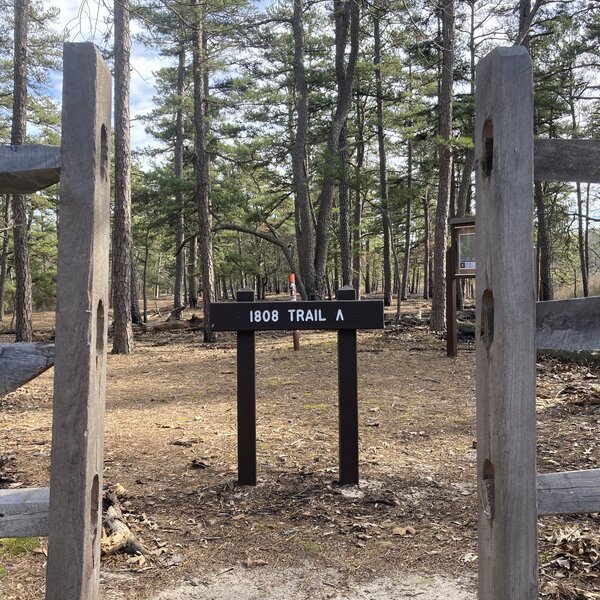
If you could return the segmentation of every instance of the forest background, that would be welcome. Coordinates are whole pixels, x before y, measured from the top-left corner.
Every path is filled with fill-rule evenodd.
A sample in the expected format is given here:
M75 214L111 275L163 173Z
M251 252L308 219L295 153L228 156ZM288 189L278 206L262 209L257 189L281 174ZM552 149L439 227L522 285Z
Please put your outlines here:
M60 144L60 76L62 41L95 40L114 72L114 163L112 251L113 352L126 353L133 349L132 324L147 320L153 298L173 293L175 307L204 308L204 339L211 342L210 301L233 298L236 289L254 286L258 298L287 291L288 273L295 273L299 294L306 299L328 298L339 285L351 285L362 294L382 294L386 305L397 302L397 317L409 293L432 299L431 329L441 332L445 326L445 256L449 217L474 213L473 169L474 85L476 63L495 46L519 44L529 48L534 67L536 137L597 138L600 132L600 2L591 0L361 0L247 2L243 0L117 0L111 6L84 0L66 26L58 8L37 0L18 0L0 4L0 144ZM599 186L535 181L533 211L539 299L600 294L600 190ZM55 186L31 196L0 197L0 320L11 319L17 341L32 340L31 311L54 308L56 293L56 245L59 187ZM150 109L135 116L137 139L142 125L146 142L131 149L131 72L150 68L145 56L159 57ZM132 60L131 43L138 49Z

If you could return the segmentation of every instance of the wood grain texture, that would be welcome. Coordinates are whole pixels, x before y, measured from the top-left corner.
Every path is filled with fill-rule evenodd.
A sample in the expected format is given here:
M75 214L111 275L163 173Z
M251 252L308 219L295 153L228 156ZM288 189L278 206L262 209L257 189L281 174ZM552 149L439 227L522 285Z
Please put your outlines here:
M475 148L477 161L476 182L476 223L477 289L476 366L478 479L479 600L538 600L537 544L535 372L535 302L532 217L533 205L533 88L531 60L525 48L496 48L478 64L477 73Z
M541 181L585 182L600 183L600 140L592 139L535 139L534 165L535 179Z
M48 535L48 518L49 488L27 488L29 489L0 490L0 538L13 537L39 537Z
M47 569L46 600L97 600L99 585L106 359L108 290L109 216L109 155L111 100L111 75L95 47L88 43L66 43L64 49L63 110L62 117L62 169L59 210L56 345L49 521L49 547Z
M539 515L548 514L576 514L596 512L600 512L600 469L585 470L554 473L538 475L537 482L538 504L538 511Z
M600 297L588 297L542 302L538 302L536 308L537 347L540 350L595 350L600 349Z
M6 395L22 386L53 366L55 353L54 344L46 343L26 342L28 343L12 343L0 344L0 396Z
M0 147L0 194L30 194L59 182L61 162L60 155L60 148L46 145L22 145L20 146L6 146Z

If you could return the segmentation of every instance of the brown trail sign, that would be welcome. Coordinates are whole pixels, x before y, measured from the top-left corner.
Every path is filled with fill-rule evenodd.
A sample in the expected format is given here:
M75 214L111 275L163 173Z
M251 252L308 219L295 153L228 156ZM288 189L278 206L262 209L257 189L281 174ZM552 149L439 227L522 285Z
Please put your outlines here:
M339 444L340 484L358 484L358 406L356 329L383 329L383 301L356 301L356 290L347 286L337 290L337 302L254 302L254 291L250 289L239 290L236 296L237 303L214 303L211 308L211 326L214 331L237 331L238 481L240 485L256 485L256 382L255 359L255 330L313 330L317 329L338 330Z

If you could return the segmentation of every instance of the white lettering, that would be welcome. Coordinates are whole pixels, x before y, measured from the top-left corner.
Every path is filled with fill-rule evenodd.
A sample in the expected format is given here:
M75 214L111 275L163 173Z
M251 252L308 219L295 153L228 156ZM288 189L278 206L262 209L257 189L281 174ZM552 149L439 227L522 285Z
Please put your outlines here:
M296 319L298 322L302 321L303 323L304 319L304 310L302 309L296 309Z
M295 314L295 310L297 309L288 309L289 317L290 321L294 322L293 321L295 320L294 316Z
M317 320L322 322L327 320L327 319L323 317L321 309L318 309L318 318Z
M271 316L272 321L274 322L278 322L279 317L278 310L273 310Z
M336 316L336 322L339 321L344 321L344 316L341 309L338 309Z
M312 312L311 309L307 309L306 318L304 319L308 322L309 321L313 321L315 320Z
M262 313L262 320L265 322L269 322L271 317L271 313L267 310L264 310Z

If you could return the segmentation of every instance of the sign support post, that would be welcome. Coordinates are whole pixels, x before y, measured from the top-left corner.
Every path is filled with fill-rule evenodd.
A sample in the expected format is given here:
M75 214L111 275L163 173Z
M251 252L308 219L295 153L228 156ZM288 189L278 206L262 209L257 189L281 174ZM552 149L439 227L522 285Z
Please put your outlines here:
M256 380L255 357L255 331L237 331L237 422L238 444L238 481L240 485L256 485ZM236 298L237 302L254 302L254 290L247 288L237 291Z
M339 425L339 480L342 485L349 484L358 485L359 481L358 406L357 364L357 329L339 329L337 333L338 341L338 395ZM336 295L336 300L356 300L356 291L347 285L337 290Z
M295 274L290 272L289 277L289 281L290 293L291 301L297 301L297 293L295 279ZM294 329L292 333L293 335L293 345L294 351L299 351L300 347L299 331Z

